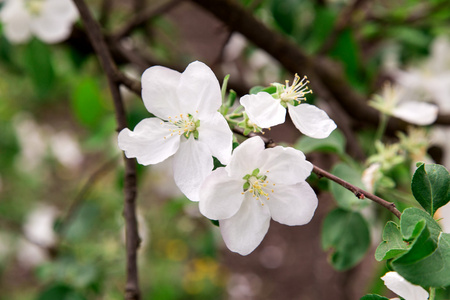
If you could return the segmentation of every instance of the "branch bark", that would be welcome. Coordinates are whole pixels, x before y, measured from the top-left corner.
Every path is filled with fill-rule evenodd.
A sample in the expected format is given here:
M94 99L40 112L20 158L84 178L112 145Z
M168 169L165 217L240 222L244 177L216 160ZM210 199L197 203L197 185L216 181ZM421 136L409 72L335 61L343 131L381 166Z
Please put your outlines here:
M138 278L137 259L137 252L140 242L138 231L136 212L136 196L137 192L136 171L136 163L134 159L128 159L124 157L125 162L124 195L124 214L126 222L126 241L127 263L127 276L125 290L125 300L140 300L140 294ZM120 82L118 76L120 73L114 63L101 31L99 24L93 18L86 4L83 0L73 0L78 9L90 41L95 51L106 74L115 107L116 118L119 131L127 127L125 110L119 88Z

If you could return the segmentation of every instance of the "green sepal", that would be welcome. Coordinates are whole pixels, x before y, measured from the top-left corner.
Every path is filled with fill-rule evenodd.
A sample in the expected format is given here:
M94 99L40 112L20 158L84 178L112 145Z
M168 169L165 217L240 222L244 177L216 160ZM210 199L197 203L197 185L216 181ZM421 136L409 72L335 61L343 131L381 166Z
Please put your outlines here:
M250 186L250 183L249 182L245 182L243 186L244 191L248 190Z
M252 176L257 176L258 175L260 171L259 168L257 168L252 171Z

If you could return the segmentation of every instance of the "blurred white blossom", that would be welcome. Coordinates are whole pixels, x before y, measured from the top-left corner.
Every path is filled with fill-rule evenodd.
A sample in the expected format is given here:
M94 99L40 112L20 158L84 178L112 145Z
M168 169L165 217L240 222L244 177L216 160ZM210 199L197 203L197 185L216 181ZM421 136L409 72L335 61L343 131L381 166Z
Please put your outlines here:
M436 120L438 112L438 108L436 105L416 100L417 96L413 98L406 95L406 90L398 85L385 84L382 91L381 95L374 95L373 99L368 103L373 107L382 113L387 115L396 117L412 124L421 125L427 125L431 124Z
M72 26L78 17L78 13L77 9L71 0L6 0L0 13L0 19L4 25L3 29L6 37L13 43L22 43L26 42L34 35L46 43L57 43L63 41L70 35Z

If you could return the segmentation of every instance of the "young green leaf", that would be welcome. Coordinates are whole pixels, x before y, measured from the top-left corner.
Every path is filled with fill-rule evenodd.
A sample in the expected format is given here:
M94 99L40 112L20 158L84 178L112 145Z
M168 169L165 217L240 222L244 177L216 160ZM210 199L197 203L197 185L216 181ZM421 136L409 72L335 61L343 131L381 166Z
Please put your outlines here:
M423 208L433 216L437 209L448 203L450 200L450 175L447 169L441 165L433 164L422 164L416 171L412 179L411 187L414 196Z

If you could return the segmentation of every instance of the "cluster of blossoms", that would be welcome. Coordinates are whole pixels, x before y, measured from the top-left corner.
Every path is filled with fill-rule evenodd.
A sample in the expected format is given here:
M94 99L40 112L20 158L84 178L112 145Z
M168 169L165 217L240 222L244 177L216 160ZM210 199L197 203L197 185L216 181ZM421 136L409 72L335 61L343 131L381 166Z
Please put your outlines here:
M4 33L8 40L13 43L25 43L34 35L46 43L57 43L66 39L70 34L73 23L78 19L78 12L72 0L6 0L0 12L0 19L3 24Z
M261 137L254 137L245 141L232 152L233 135L225 116L218 112L222 105L222 95L219 83L211 69L203 63L197 61L190 64L183 73L159 66L150 67L142 74L142 97L147 110L155 116L141 121L132 131L126 128L119 133L118 144L128 158L136 158L139 163L144 165L157 164L172 156L175 183L190 200L199 202L200 212L208 218L219 221L221 233L228 248L243 255L251 253L261 242L268 230L271 219L286 225L303 225L310 221L317 206L317 196L306 181L312 170L312 166L301 151L280 146L267 150ZM247 111L241 115L250 119L257 127L265 128L283 123L287 108L296 127L304 133L317 138L326 138L337 126L323 111L312 105L300 103L306 92L306 82L297 76L292 86L275 83L276 91L273 95L263 92L242 97L241 102ZM213 171L213 156L227 167L220 167Z

